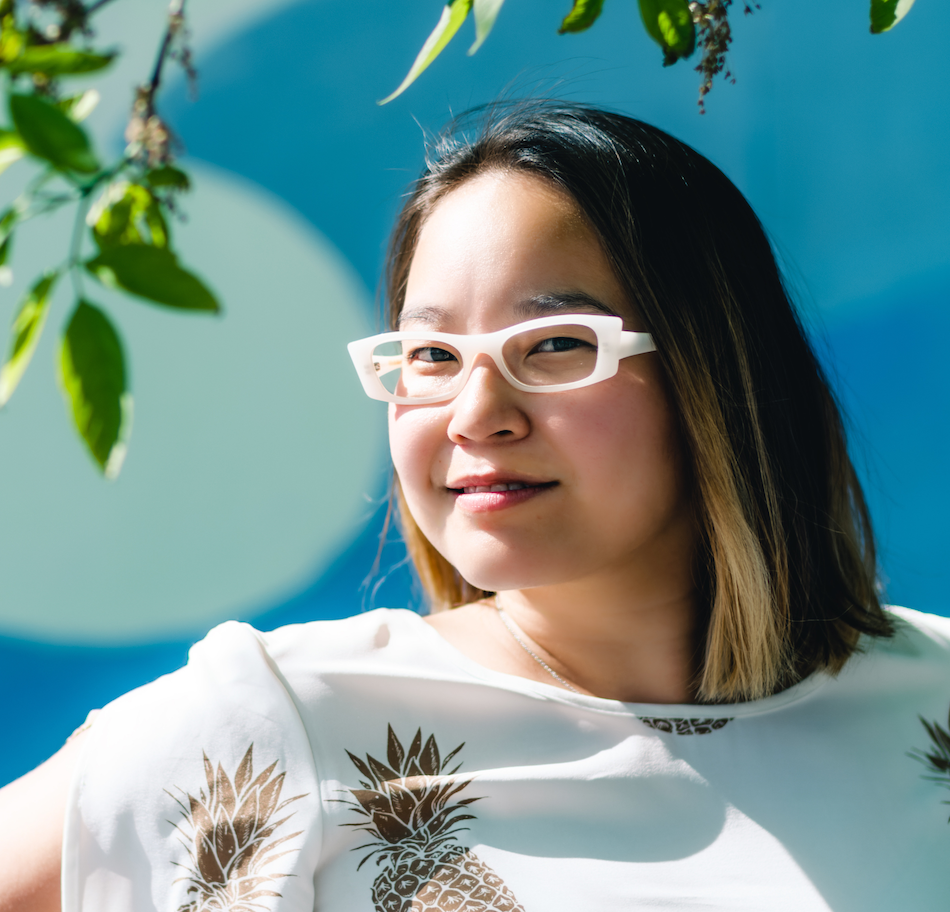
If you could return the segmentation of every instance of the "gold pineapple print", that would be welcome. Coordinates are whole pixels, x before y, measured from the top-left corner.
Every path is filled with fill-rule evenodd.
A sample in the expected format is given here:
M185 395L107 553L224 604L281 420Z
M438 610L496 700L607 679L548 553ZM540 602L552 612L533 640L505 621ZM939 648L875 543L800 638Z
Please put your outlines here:
M207 791L200 788L198 798L182 790L184 801L170 795L180 807L184 826L172 823L180 833L191 862L191 866L184 866L188 876L177 879L189 882L188 894L195 894L191 901L180 906L177 912L259 912L267 907L260 900L281 895L272 888L276 880L291 875L264 871L272 862L294 850L274 851L303 831L274 838L276 831L293 816L293 812L275 820L283 809L305 795L299 795L280 801L285 773L274 775L277 765L276 760L255 778L253 772L253 746L252 742L231 779L218 762L216 769L207 756L203 754Z
M417 731L407 752L389 725L386 764L367 754L365 762L347 750L348 756L364 778L359 789L348 789L355 800L342 799L365 820L344 824L369 833L374 840L356 848L372 850L359 862L358 869L372 857L383 869L373 882L372 897L377 912L525 912L501 878L468 848L456 843L456 834L468 828L458 824L476 817L466 811L479 797L458 798L471 781L455 778L461 764L445 772L465 743L442 758L433 734L423 743L421 729Z
M910 756L926 765L931 775L923 777L935 782L941 787L950 789L950 715L948 715L948 729L943 729L937 721L928 722L923 717L919 717L931 740L931 748L930 753L920 749L915 749L910 752ZM945 800L943 804L950 804L950 800Z

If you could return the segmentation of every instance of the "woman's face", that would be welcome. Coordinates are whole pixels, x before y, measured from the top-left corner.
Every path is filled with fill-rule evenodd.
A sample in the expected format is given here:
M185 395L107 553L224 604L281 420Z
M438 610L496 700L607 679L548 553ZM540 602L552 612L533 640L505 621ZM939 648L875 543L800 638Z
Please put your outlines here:
M694 532L678 432L655 352L622 360L616 377L581 389L545 394L518 391L508 384L489 357L479 356L465 387L454 400L425 406L390 405L391 454L409 510L425 536L475 587L495 591L523 589L608 576L634 584L646 574L679 564L690 557ZM527 173L491 171L472 178L440 200L425 223L411 265L400 328L459 333L489 333L532 318L564 313L613 313L624 317L626 329L641 330L598 242L573 200L553 184Z

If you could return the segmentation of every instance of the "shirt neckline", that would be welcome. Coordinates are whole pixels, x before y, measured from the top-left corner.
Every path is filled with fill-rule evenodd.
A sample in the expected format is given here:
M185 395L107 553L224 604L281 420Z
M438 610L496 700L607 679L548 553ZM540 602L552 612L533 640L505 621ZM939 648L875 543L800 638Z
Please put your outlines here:
M385 609L401 616L410 636L428 638L430 648L437 650L442 657L463 673L492 686L602 713L652 719L727 719L744 718L771 713L803 700L826 685L832 678L825 672L815 672L782 692L756 700L729 704L663 704L631 703L572 692L556 686L487 668L464 654L448 641L419 614L408 609Z

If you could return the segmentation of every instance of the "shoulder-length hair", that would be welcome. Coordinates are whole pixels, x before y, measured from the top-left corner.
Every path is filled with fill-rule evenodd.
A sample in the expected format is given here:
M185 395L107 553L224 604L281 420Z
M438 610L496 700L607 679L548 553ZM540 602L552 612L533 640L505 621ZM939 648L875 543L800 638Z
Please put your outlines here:
M462 182L491 168L538 174L569 193L586 216L639 317L653 335L682 428L701 536L694 576L706 607L704 652L695 687L701 699L715 703L754 699L784 688L816 670L838 673L858 646L860 634L888 637L894 630L878 599L875 548L868 510L849 455L838 406L786 292L767 237L749 204L722 172L693 149L654 127L615 113L561 102L529 102L490 111L467 138L466 121L456 122L440 137L401 211L391 239L387 273L388 317L393 327L403 305L408 273L421 229L437 202ZM423 535L408 510L395 479L395 491L406 545L435 611L490 595L468 584Z

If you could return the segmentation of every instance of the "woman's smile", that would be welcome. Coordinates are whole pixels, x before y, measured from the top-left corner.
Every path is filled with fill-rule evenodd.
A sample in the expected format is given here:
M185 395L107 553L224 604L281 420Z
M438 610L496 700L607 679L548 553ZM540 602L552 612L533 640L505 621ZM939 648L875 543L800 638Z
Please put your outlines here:
M502 472L495 476L476 476L457 479L449 483L446 487L455 500L456 508L471 513L486 513L506 509L529 502L539 495L549 491L557 485L558 481L546 481L542 482L523 480L501 481L497 478L505 477Z

